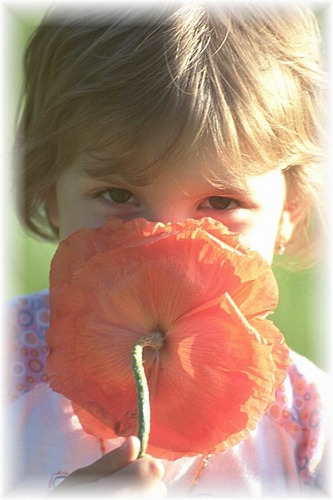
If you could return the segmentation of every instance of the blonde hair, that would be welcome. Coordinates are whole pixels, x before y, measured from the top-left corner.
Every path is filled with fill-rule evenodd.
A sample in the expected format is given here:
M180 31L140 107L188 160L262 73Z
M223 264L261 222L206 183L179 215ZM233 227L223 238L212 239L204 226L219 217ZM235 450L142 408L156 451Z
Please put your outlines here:
M57 239L57 229L49 222L45 202L61 171L69 166L75 157L85 152L105 160L105 168L126 173L132 181L140 183L143 172L135 170L135 156L146 148L154 151L146 170L157 175L162 159L180 158L193 151L207 159L207 174L218 184L218 173L209 170L209 156L213 150L234 175L242 176L263 173L277 167L284 169L288 185L288 202L302 206L304 213L288 246L291 253L310 246L309 221L313 214L319 212L322 195L323 143L323 99L325 84L321 63L321 39L315 16L310 10L294 6L238 6L224 7L185 6L177 9L159 8L150 13L134 9L127 12L70 14L58 13L49 14L30 40L25 57L25 81L17 143L20 192L18 196L20 218L30 230L49 239Z

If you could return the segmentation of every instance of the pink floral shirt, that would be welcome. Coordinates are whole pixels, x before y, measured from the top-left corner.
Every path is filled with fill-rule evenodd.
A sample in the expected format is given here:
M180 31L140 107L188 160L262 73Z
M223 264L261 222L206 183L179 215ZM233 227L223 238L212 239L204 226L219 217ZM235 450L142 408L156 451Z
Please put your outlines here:
M12 430L12 443L9 454L14 472L9 473L11 488L25 488L33 485L36 496L43 496L72 471L96 460L106 451L110 450L119 444L119 440L110 440L103 443L83 430L73 411L69 400L51 391L48 385L45 366L48 350L45 339L50 314L47 290L39 293L15 298L9 306L9 357L7 365L9 375L7 380L8 398L13 404L9 419ZM213 455L196 486L195 495L209 494L219 496L219 492L231 490L249 496L260 496L269 495L273 492L288 495L292 491L300 492L309 490L328 495L324 478L328 436L327 425L328 377L306 358L291 352L292 363L285 381L276 394L276 401L263 417L250 437L224 453ZM200 456L165 463L166 471L165 481L170 492L183 494L189 487L195 468L200 466Z

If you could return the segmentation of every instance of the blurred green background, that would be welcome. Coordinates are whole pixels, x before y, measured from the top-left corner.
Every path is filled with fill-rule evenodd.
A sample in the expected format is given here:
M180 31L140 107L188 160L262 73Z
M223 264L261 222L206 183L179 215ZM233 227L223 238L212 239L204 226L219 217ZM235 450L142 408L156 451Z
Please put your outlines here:
M280 300L279 305L272 319L284 334L290 347L309 358L324 369L328 369L329 360L327 355L328 349L328 339L326 333L327 314L329 305L327 298L326 264L320 264L312 269L297 273L292 273L275 266L274 271L280 287ZM14 203L10 193L12 189L10 175L7 180L7 187L8 200L6 207L7 232L6 259L9 263L7 274L6 299L19 295L37 291L48 287L49 264L56 246L27 235L18 223L13 207ZM19 94L22 79L21 66L22 55L25 43L46 9L46 4L37 6L27 5L22 4L15 8L9 4L6 8L7 77L6 90L9 100L6 111L8 118L7 142L9 146L6 152L6 161L10 162L11 147L13 140L15 109ZM318 9L318 15L325 30L325 12Z

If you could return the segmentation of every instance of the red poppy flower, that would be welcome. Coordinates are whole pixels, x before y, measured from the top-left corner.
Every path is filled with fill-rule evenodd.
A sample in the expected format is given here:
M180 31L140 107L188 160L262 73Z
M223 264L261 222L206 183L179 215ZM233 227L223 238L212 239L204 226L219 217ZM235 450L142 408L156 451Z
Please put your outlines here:
M288 363L288 351L281 333L266 317L277 304L277 285L269 265L255 252L246 247L220 223L211 219L189 220L184 223L161 224L137 219L129 222L114 219L101 228L80 230L61 243L52 262L50 295L51 305L51 325L47 335L49 346L48 371L51 387L71 400L83 427L89 432L104 438L136 434L138 425L136 391L131 365L132 348L140 337L156 331L163 335L163 346L143 348L144 365L150 391L151 425L148 452L156 456L172 459L204 452L223 451L245 438L274 400L275 390L283 381Z

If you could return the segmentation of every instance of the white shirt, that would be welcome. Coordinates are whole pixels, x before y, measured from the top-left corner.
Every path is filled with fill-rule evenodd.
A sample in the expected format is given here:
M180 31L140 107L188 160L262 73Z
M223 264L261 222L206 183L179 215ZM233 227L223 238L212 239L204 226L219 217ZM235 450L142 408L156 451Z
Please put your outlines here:
M14 299L10 314L10 340L14 354L9 359L10 399L14 400L8 413L7 433L5 437L6 461L7 469L3 475L8 490L14 496L21 492L29 497L44 497L70 473L97 460L102 454L100 440L84 431L72 408L71 402L63 396L52 391L45 380L45 361L47 354L45 338L49 317L48 292L40 293ZM191 496L213 495L224 498L228 495L247 496L276 496L307 493L312 497L327 489L323 476L325 472L325 456L327 452L328 392L328 377L306 358L290 352L292 362L284 384L276 391L276 401L259 422L256 428L248 438L223 453L214 454L210 459L197 484L191 492ZM190 458L182 458L172 462L163 461L166 471L164 479L170 496L183 496L188 494L192 482L202 463L202 456ZM121 444L122 438L103 441L107 452Z

